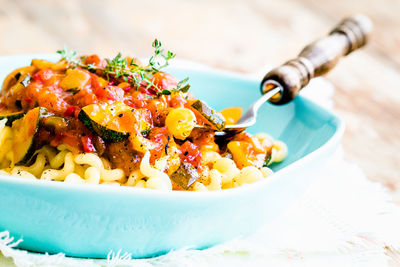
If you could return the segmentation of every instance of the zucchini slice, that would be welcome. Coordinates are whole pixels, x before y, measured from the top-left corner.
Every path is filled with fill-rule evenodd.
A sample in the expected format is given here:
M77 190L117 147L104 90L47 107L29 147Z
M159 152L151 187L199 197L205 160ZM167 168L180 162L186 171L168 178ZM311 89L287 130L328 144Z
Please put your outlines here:
M128 138L129 134L128 130L123 128L119 123L118 118L121 118L119 114L124 114L133 110L128 106L119 102L119 104L108 105L104 105L94 104L83 107L79 113L78 118L89 130L98 135L104 140L110 142L119 142L124 140Z
M119 142L128 138L131 133L135 133L140 134L140 132L149 130L151 126L151 113L146 109L134 109L121 102L117 102L112 104L94 104L83 107L79 113L78 118L89 130L98 135L104 140L110 142Z
M9 112L5 110L1 111L0 112L0 120L5 119L7 119L6 126L11 126L13 122L14 121L23 117L25 113L26 112L21 111L15 112Z
M39 126L39 119L47 113L47 109L41 107L37 107L27 112L24 117L14 121L12 125L13 133L14 135L13 142L14 164L23 164L29 161L34 153L36 148L35 146L34 139L37 134Z
M183 162L175 172L170 175L171 179L177 184L186 190L197 180L200 176L196 169L189 163Z
M225 127L225 120L223 117L210 107L204 102L200 100L195 100L191 105L192 109L196 111L196 113L206 120L214 130L222 131Z

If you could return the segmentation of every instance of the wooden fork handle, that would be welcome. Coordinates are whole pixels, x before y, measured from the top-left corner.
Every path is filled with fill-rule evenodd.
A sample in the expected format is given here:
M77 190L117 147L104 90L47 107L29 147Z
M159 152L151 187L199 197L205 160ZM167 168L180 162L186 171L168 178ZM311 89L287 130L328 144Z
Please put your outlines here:
M365 45L372 29L372 23L368 17L361 15L357 15L346 18L331 31L329 35L310 44L301 51L297 58L289 61L267 73L263 79L261 85L261 90L263 94L275 87L273 83L278 83L283 89L281 93L274 96L269 101L275 104L284 104L295 98L300 90L307 85L312 78L323 75L332 69L338 62L340 58Z

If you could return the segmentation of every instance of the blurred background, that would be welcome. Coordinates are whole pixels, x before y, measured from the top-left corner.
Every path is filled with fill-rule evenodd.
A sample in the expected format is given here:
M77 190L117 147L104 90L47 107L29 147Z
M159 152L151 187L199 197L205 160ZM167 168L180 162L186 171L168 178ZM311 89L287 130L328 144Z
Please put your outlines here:
M81 54L94 53L109 57L115 56L117 52L138 57L149 56L153 51L151 44L155 37L162 41L163 45L176 53L178 58L187 59L224 69L242 72L254 72L266 65L276 66L297 55L306 44L324 35L345 16L357 13L368 15L374 21L375 29L368 47L344 59L326 78L336 86L334 98L336 111L344 118L347 127L343 143L347 159L358 164L371 180L378 181L391 190L394 200L400 204L400 4L399 0L355 0L351 1L329 0L310 0L296 1L292 0L270 1L262 0L240 1L184 1L174 0L136 1L74 0L62 1L42 0L38 1L18 0L0 0L0 54L41 53L50 53L62 48L64 44Z

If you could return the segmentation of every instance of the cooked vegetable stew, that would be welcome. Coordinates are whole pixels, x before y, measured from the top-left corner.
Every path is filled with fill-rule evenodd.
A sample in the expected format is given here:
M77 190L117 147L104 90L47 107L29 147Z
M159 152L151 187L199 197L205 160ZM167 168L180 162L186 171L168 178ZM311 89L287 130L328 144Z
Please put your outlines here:
M282 161L287 153L287 146L265 134L252 135L248 133L240 133L225 141L223 148L216 144L214 136L216 130L221 132L227 124L233 124L240 118L242 109L238 107L228 108L219 112L193 96L189 91L188 78L180 81L163 70L175 56L171 51L164 52L159 41L155 40L153 44L155 53L146 64L135 58L123 57L120 53L114 59L103 59L96 55L80 56L68 49L60 50L61 59L56 63L34 58L30 66L20 68L10 73L3 82L0 99L0 172L20 177L81 183L123 185L158 189L204 191L231 188L262 179L273 173L267 166L272 163Z

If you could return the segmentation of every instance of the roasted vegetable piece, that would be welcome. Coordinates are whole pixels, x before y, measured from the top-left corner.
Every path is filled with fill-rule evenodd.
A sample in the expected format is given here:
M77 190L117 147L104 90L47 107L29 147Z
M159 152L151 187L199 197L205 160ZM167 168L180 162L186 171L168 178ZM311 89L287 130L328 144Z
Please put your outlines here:
M106 147L105 143L101 137L96 135L97 136L93 136L92 141L96 151L99 156L102 156L104 153L106 149Z
M222 110L221 110L220 114L221 113L225 120L225 124L227 125L231 125L236 124L236 123L240 118L242 114L242 110L244 110L240 107L229 107L231 108L226 108Z
M148 133L151 129L153 125L151 123L152 117L151 113L148 109L142 108L144 109L134 109L133 112L137 122L138 130L140 133L144 134Z
M56 71L65 70L67 66L67 62L63 61L56 62L56 63L45 60L39 59L33 59L31 63L31 65L37 68L38 69L51 69Z
M134 150L142 153L146 153L147 151L153 147L153 146L152 142L145 138L140 134L133 134L129 136L129 140L131 145L133 149Z
M37 134L39 126L39 119L47 113L46 109L41 107L37 107L27 112L24 117L14 121L12 125L13 133L14 135L13 142L14 164L23 164L30 160L36 148L35 145L34 140Z
M66 118L59 116L55 115L51 115L49 116L43 117L40 122L47 130L50 130L56 132L60 132L64 131L64 132L68 130L69 120Z
M21 112L16 112L0 111L0 120L5 119L7 119L6 126L11 126L13 122L14 121L23 117L25 113L26 112L19 111Z
M186 190L191 186L200 176L196 169L189 163L183 162L175 172L170 176L173 181L180 186Z
M191 106L195 112L203 118L204 118L211 127L216 130L221 131L225 128L225 121L223 117L210 107L204 102L200 100L195 100L191 105Z
M90 79L90 74L86 71L78 69L68 69L65 78L61 81L60 85L63 89L68 90L73 90L77 92L82 89L85 85L89 83Z
M150 121L151 115L149 111L145 109L134 109L120 102L109 105L105 104L94 104L86 106L81 110L78 116L79 120L81 120L88 129L98 135L104 140L110 142L119 142L127 138L130 133L134 133L146 131L151 127Z
M265 152L257 152L253 144L243 141L232 141L227 144L228 151L231 153L236 164L240 169L249 166L262 167L264 164L267 156Z
M11 95L16 95L22 91L23 90L30 84L31 78L30 74L23 74L25 75L20 75L20 76L17 82L8 89L8 93Z
M1 90L2 92L3 93L9 89L10 89L10 87L16 84L20 79L20 78L24 76L24 77L28 74L32 74L35 70L36 68L33 66L29 66L21 68L15 70L8 75L7 76L4 80Z
M120 142L129 137L129 132L125 129L119 125L118 120L113 108L114 105L103 105L94 104L83 107L79 113L78 118L89 130L96 134L100 136L103 140L111 142Z

